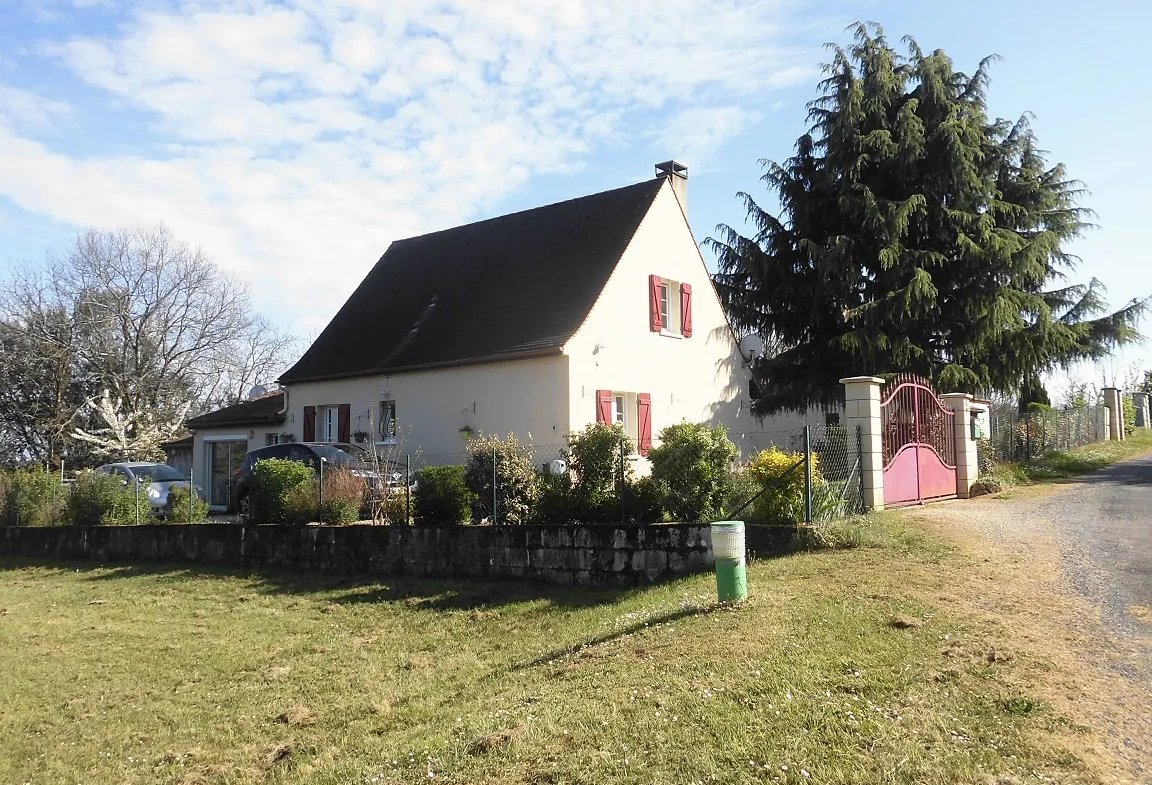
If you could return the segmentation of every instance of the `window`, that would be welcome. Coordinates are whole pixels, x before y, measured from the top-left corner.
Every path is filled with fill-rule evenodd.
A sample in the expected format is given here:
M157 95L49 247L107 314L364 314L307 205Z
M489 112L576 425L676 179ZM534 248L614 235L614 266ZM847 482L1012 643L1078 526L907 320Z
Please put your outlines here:
M613 401L613 422L622 425L627 429L625 414L625 394L615 394Z
M664 335L676 337L692 337L692 285L654 275L649 275L649 300L650 330Z
M316 441L323 442L335 442L339 441L339 412L337 406L318 407L317 418L317 428Z
M397 434L396 403L393 399L380 402L380 434L384 441L390 443L395 443Z
M597 422L618 424L622 426L634 449L641 455L646 455L652 444L651 395L646 393L633 393L604 390L597 390Z
M268 433L265 437L265 446L271 446L279 444L279 435L275 433Z
M836 412L829 412L825 414L826 427L836 427L840 425L840 414Z

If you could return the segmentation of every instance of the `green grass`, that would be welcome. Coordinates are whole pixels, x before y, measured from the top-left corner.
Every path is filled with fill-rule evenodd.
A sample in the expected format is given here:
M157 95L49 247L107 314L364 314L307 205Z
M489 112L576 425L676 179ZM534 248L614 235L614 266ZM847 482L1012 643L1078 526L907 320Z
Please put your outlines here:
M750 565L751 601L740 607L716 607L710 575L628 592L566 590L511 584L402 580L366 582L146 566L39 565L0 560L0 782L27 783L691 783L974 783L1009 772L1024 782L1039 772L1063 782L1081 782L1077 757L1035 737L1059 723L1021 684L1020 675L1044 666L1025 655L990 665L980 649L986 632L932 604L967 573L959 557L891 514L824 533L841 549L801 553ZM897 615L923 625L901 629L891 623Z
M1098 442L1064 451L1054 451L1028 462L1000 464L988 478L996 481L1005 486L1071 479L1102 469L1124 459L1152 450L1152 429L1136 429L1130 437L1123 441L1108 441Z

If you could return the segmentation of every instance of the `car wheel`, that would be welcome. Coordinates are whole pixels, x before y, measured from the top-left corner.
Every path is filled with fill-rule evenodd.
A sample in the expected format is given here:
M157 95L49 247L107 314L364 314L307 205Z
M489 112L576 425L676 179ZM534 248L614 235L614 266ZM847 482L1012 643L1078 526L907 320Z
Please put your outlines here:
M250 493L245 492L238 498L238 510L240 521L244 523L251 523L251 514L252 514Z

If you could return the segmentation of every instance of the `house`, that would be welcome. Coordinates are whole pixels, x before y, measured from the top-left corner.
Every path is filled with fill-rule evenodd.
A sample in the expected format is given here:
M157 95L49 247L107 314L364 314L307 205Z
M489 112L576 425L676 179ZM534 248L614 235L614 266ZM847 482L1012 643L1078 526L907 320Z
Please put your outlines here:
M194 436L189 436L163 443L159 446L165 455L165 463L187 476L192 467L193 461L193 452Z
M516 433L521 441L558 448L566 435L596 421L621 423L634 443L637 461L656 443L661 428L684 420L725 424L732 433L763 430L748 414L748 379L743 360L686 217L687 168L671 160L658 166L656 179L392 243L306 353L280 379L283 398L247 402L188 422L196 437L196 466L211 473L210 487L244 449L276 433L302 441L367 442L420 454L425 464L462 462L465 433ZM259 421L245 419L253 408L260 410ZM804 419L791 418L786 425L798 427Z
M281 389L187 420L186 426L192 433L192 463L190 469L194 482L204 489L210 506L215 509L225 509L228 504L229 485L233 471L238 469L248 450L293 439L290 433L284 433L286 393Z

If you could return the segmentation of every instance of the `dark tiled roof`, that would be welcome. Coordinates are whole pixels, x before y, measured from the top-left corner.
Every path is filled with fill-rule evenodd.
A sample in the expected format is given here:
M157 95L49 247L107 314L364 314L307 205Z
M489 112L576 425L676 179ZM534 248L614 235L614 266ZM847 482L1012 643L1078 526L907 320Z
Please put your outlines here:
M664 181L658 179L393 243L302 358L280 380L294 382L556 353L582 324Z
M228 426L278 424L284 422L284 415L280 413L284 403L283 391L276 391L263 396L197 416L188 420L186 426L193 430Z
M179 449L192 449L194 445L194 435L190 435L179 439L166 442L160 444L160 448L165 451Z

